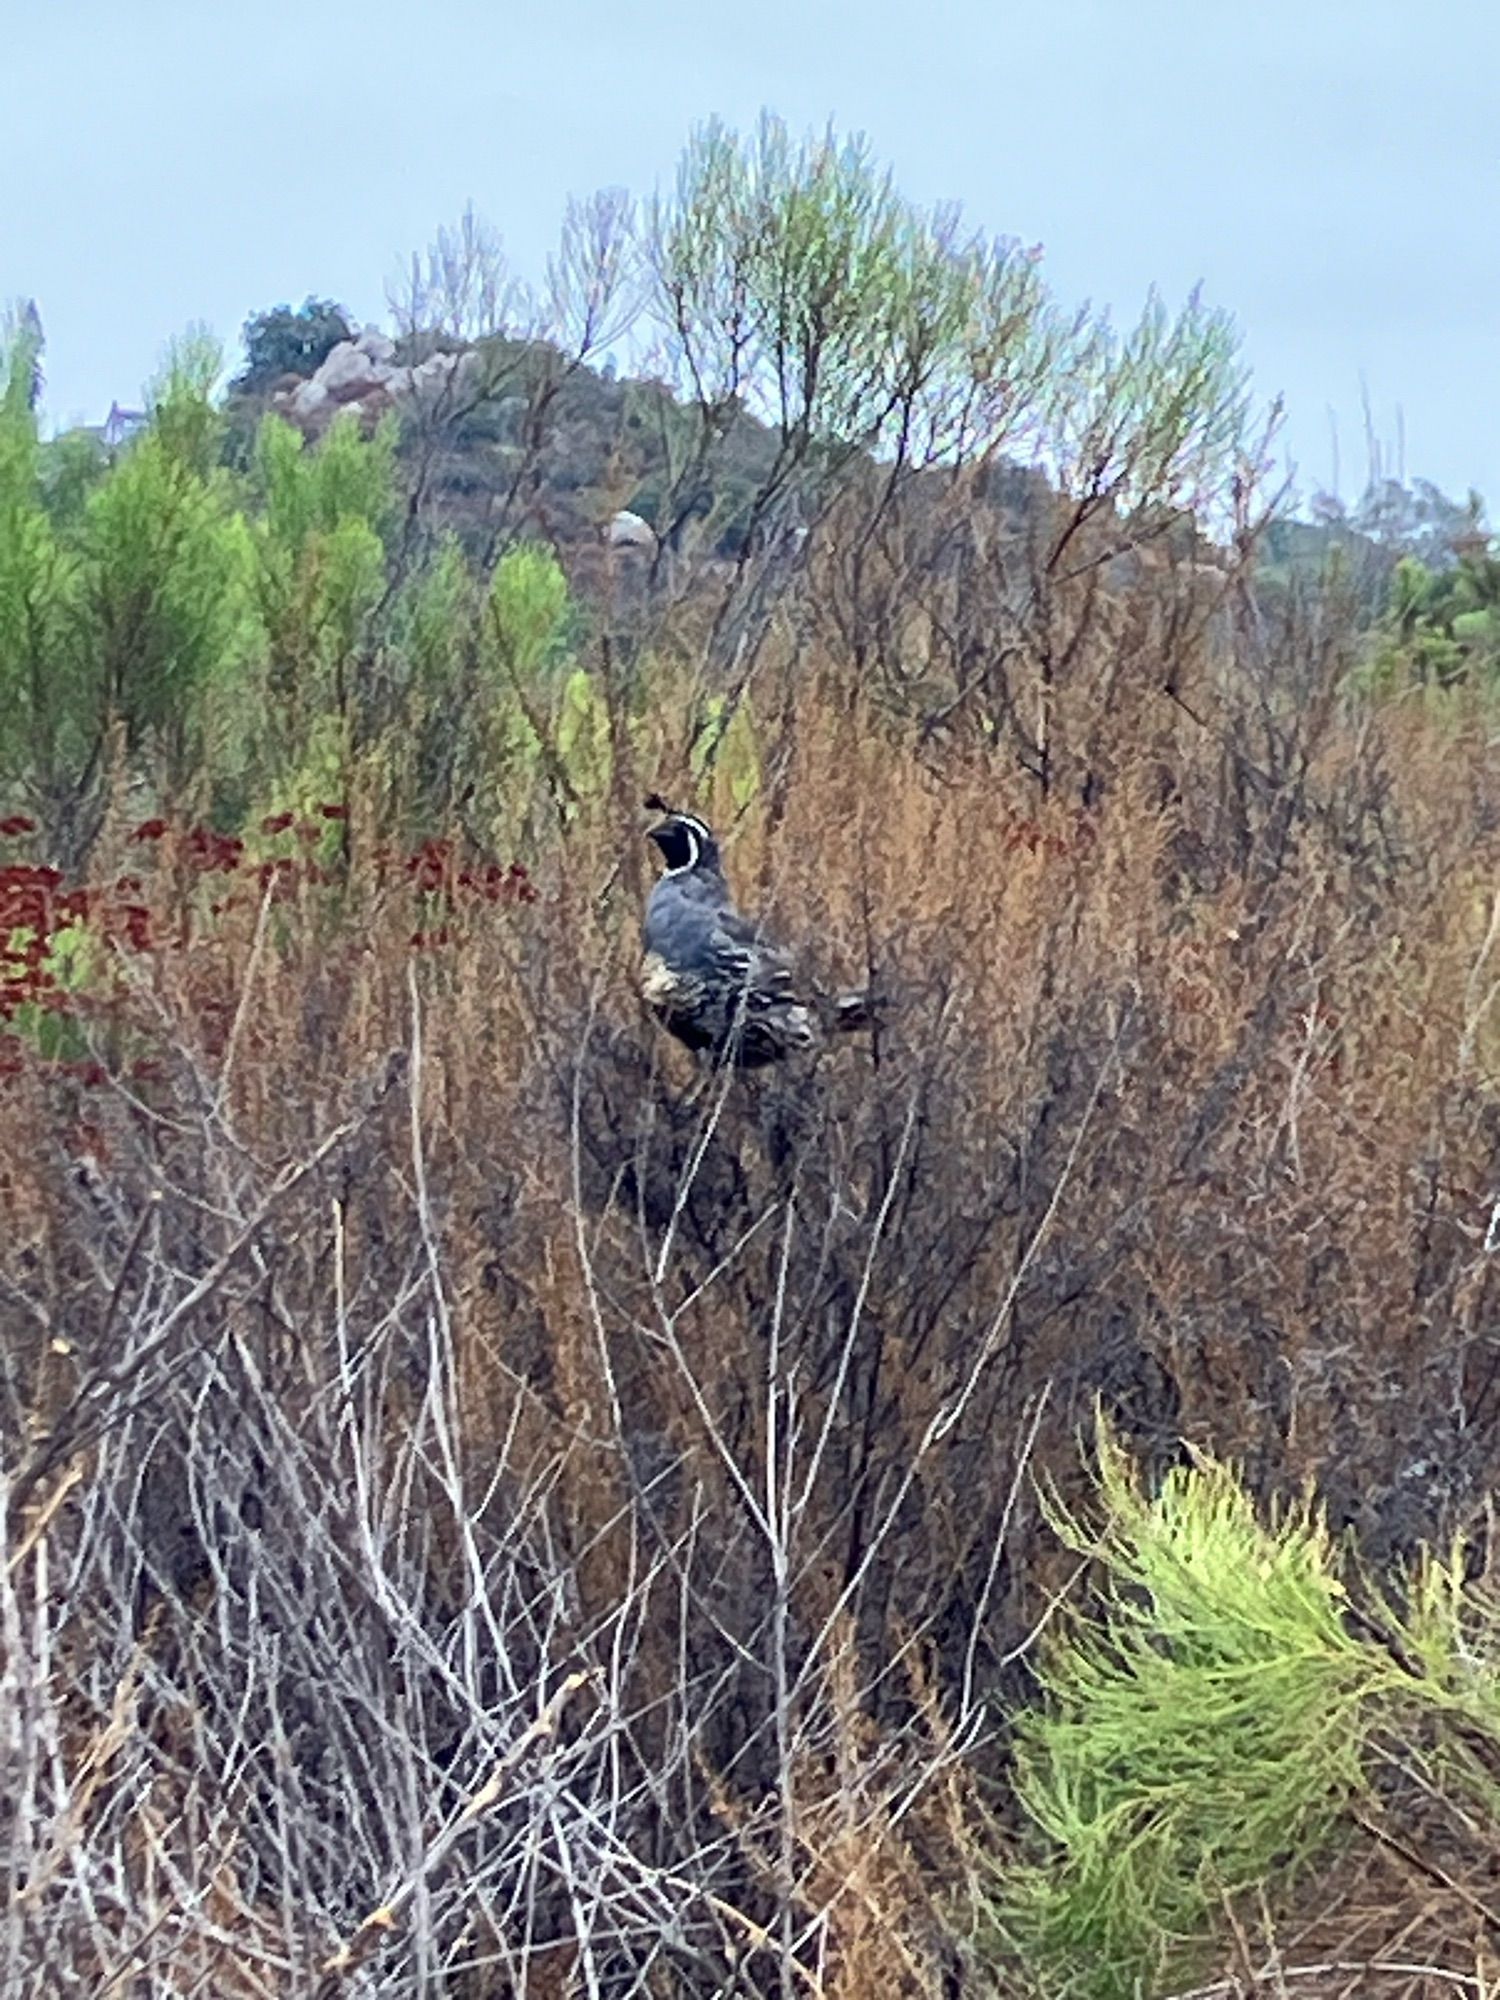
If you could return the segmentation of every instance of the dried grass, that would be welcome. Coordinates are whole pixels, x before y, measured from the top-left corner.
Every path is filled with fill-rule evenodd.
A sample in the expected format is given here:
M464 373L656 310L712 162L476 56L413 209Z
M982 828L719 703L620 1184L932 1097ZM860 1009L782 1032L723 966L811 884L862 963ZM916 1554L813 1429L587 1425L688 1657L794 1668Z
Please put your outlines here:
M0 1921L0 1991L315 1992L370 1911L403 1899L351 1992L982 1993L1003 1976L965 1955L962 1893L1008 1828L1006 1714L1030 1695L1029 1648L1077 1571L1039 1521L1028 1468L1077 1491L1080 1431L1100 1402L1149 1467L1170 1464L1186 1438L1239 1460L1258 1493L1314 1485L1373 1562L1485 1519L1499 1411L1491 1223L1498 1140L1490 893L1498 854L1484 717L1342 710L1336 642L1293 631L1271 662L1230 651L1149 577L1133 596L1074 605L1072 664L987 690L998 728L912 732L878 673L857 681L833 634L768 642L760 680L767 783L744 819L710 779L699 802L729 828L733 876L832 981L874 974L895 1002L874 1039L811 1070L701 1089L637 1014L628 983L644 864L627 801L687 770L668 668L653 727L617 739L635 758L531 865L539 899L476 910L443 945L414 952L410 895L374 869L356 798L348 873L123 961L130 989L98 1029L106 1086L29 1064L0 1090L4 1360L7 1917ZM1490 1852L1454 1837L1453 1896L1389 1851L1336 1867L1316 1910L1283 1911L1214 1992L1486 1992ZM1048 702L1045 785L1004 747L1042 689ZM193 890L163 853L145 890L165 939ZM554 1731L536 1724L574 1673L588 1678ZM1476 1970L1380 1971L1436 1959L1439 1936ZM987 610L979 571L957 607L982 636ZM463 1815L495 1767L507 1780L485 1814Z

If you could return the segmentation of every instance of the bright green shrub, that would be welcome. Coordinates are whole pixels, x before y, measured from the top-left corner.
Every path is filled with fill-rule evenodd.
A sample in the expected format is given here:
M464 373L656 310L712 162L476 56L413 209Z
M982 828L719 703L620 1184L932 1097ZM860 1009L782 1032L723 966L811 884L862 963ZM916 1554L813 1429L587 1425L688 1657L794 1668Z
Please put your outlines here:
M1016 1784L1032 1833L1032 1859L1007 1875L999 1902L999 1931L1050 2000L1133 2000L1190 1977L1208 1951L1225 1899L1264 1888L1273 1900L1351 1835L1350 1807L1370 1792L1381 1733L1410 1740L1415 1712L1437 1726L1433 1782L1459 1782L1482 1809L1494 1810L1493 1785L1466 1745L1475 1729L1500 1746L1500 1647L1493 1617L1465 1598L1460 1567L1428 1559L1409 1577L1402 1611L1383 1603L1376 1621L1352 1613L1337 1549L1315 1507L1301 1503L1264 1520L1232 1470L1203 1456L1171 1472L1151 1496L1122 1448L1101 1425L1097 1460L1105 1524L1096 1537L1056 1506L1053 1522L1069 1546L1093 1558L1103 1573L1095 1609L1068 1613L1041 1666L1042 1701L1018 1723Z

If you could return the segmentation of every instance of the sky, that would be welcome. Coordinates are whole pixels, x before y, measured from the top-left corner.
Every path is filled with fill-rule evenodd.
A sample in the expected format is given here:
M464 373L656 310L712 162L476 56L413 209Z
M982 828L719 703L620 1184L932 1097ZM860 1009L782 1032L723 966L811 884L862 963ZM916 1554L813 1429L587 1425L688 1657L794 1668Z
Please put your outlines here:
M1282 452L1302 491L1362 489L1374 437L1382 469L1484 494L1500 519L1500 7L1495 0L1441 0L1427 7L1349 0L899 0L769 0L734 8L671 0L442 0L222 7L209 0L0 0L0 298L35 297L47 332L47 415L54 424L102 420L112 400L134 404L173 334L205 322L234 350L249 313L313 294L338 298L358 320L386 319L385 290L405 259L471 204L502 233L514 266L540 278L567 196L619 184L643 195L669 183L685 136L710 114L746 130L769 107L794 127L863 131L913 201L959 200L973 226L1040 244L1053 294L1133 316L1153 285L1174 305L1195 285L1237 319L1259 394L1286 400Z

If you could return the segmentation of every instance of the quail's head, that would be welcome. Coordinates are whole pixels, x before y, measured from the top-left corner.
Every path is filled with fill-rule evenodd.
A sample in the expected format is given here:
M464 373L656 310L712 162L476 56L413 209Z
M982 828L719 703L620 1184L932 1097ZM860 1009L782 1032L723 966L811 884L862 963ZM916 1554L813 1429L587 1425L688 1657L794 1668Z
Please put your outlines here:
M644 803L649 809L662 811L666 817L648 830L646 837L656 844L661 852L668 873L674 873L703 868L718 869L719 853L715 836L706 823L695 815L670 808L659 795L652 793Z

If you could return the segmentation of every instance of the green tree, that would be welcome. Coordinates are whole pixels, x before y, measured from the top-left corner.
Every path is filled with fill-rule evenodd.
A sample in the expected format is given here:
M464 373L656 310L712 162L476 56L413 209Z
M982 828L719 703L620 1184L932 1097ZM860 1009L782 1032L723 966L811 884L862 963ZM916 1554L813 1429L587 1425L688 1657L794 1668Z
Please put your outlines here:
M287 781L314 735L332 725L344 758L370 733L381 688L370 668L375 614L388 595L387 541L397 517L394 425L388 422L367 438L354 417L340 417L315 447L277 416L267 416L257 438L251 481L261 511L253 529L255 602L265 637L269 727L261 727L259 755L264 781L274 787Z
M1013 243L964 231L954 208L922 209L901 198L861 135L841 140L832 132L795 142L781 120L767 116L748 139L713 121L694 134L683 156L674 194L653 204L646 233L656 315L666 330L687 388L714 428L741 405L775 426L784 447L767 487L774 490L804 461L872 451L905 460L991 450L1023 420L1040 379L1044 301L1034 257Z
M966 228L953 206L920 207L902 197L863 139L826 132L798 140L769 115L748 138L714 121L693 134L672 190L649 208L645 236L653 312L695 424L659 427L667 469L645 487L669 568L680 530L710 488L716 505L707 537L736 558L705 650L714 667L734 662L732 700L751 677L777 604L825 547L837 577L819 596L860 670L895 680L905 671L897 643L919 575L945 593L967 530L939 522L944 492L1022 452L1066 497L1034 562L1027 601L1011 590L999 622L955 650L1034 662L1037 685L1020 704L1000 689L994 708L1039 719L1021 756L1049 790L1064 750L1057 663L1077 657L1075 610L1060 587L1083 563L1094 568L1196 513L1246 516L1266 437L1255 430L1234 324L1194 295L1174 314L1153 296L1124 332L1095 310L1064 313L1046 295L1036 249ZM767 426L773 446L749 497L725 478L727 446L745 414ZM983 724L986 705L955 690L938 705Z
M78 558L59 537L45 507L34 391L40 351L39 337L28 326L13 327L0 358L0 776L8 796L21 799L52 822L61 814L71 822L79 785L86 783L100 747L98 718L91 710L88 660L81 629L82 578Z
M36 807L60 856L80 861L100 824L112 761L119 753L134 759L166 796L179 793L204 765L215 690L233 693L254 643L247 592L248 535L225 474L216 467L218 417L211 399L218 352L199 335L174 349L152 395L151 424L130 451L93 479L50 479L29 392L36 359L27 338L11 345L0 407L0 704L5 716L0 762L8 786Z
M1473 525L1441 566L1434 566L1411 554L1399 559L1392 574L1385 613L1376 632L1361 679L1375 689L1396 690L1414 685L1444 687L1475 682L1492 689L1500 680L1500 557L1490 536Z
M286 373L311 376L335 345L352 337L353 329L344 309L333 301L309 296L298 310L282 303L250 317L244 324L243 334L246 362L234 385L241 390L261 390Z

